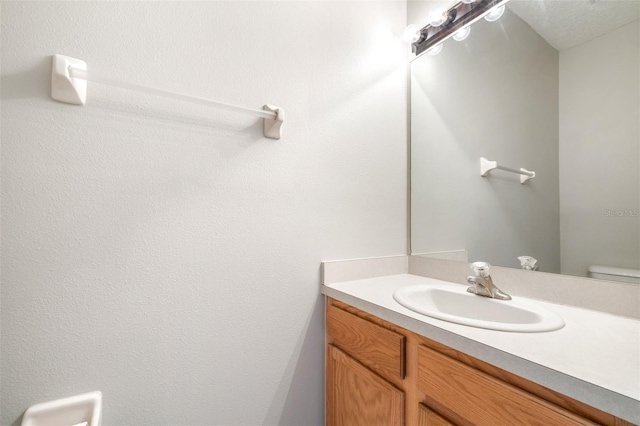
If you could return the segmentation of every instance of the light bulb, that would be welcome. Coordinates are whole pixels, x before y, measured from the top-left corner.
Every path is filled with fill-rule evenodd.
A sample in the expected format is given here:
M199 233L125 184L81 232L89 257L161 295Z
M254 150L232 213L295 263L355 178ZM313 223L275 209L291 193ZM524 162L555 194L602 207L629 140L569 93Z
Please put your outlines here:
M490 11L487 15L485 15L484 19L490 22L493 22L499 19L503 14L505 10L505 6L503 3L502 5L495 7L492 9Z
M438 9L430 13L428 19L429 24L434 27L437 27L445 23L448 19L448 14L446 10Z
M409 24L404 31L403 36L403 40L407 43L412 44L418 41L422 36L421 30L420 29L418 25L414 24Z
M457 41L462 41L466 39L469 36L470 32L470 26L467 26L457 31L453 34L453 39Z
M443 43L441 42L427 50L426 53L432 56L434 56L438 54L442 51L443 47Z

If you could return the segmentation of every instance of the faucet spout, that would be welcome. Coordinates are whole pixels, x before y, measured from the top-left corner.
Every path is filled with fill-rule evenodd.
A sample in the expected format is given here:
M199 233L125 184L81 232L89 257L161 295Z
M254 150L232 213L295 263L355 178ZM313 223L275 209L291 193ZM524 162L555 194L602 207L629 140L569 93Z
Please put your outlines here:
M466 289L469 292L477 295L501 300L511 300L511 296L500 290L493 282L489 273L490 265L485 262L473 262L470 266L477 275L467 276L467 282L472 286Z

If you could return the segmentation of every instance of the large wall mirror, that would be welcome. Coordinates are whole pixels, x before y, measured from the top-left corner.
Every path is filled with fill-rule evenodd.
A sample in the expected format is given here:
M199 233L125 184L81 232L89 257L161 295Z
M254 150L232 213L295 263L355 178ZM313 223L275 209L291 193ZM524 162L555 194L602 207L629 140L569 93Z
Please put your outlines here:
M535 257L539 271L586 276L590 264L640 270L640 0L511 0L499 21L475 21L467 38L462 41L446 40L438 55L422 54L411 62L411 253L469 261L484 260L499 266L522 268L519 256ZM535 172L535 177L521 184L520 175L497 169L482 177L480 171L480 157L517 170L521 168Z

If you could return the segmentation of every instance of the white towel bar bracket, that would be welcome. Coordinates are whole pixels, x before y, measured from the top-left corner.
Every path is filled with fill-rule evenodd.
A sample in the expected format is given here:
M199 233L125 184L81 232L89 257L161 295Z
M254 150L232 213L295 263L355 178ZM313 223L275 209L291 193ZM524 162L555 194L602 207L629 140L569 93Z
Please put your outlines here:
M267 104L263 106L263 110L274 112L276 116L272 119L268 118L263 118L263 132L265 137L278 140L281 138L282 126L284 118L284 111L279 107Z
M516 169L498 165L496 161L491 161L481 156L480 161L481 177L487 177L492 170L498 169L514 173L520 174L520 181L522 185L529 180L535 178L536 175L534 171L530 171L524 168Z
M265 138L280 139L282 135L282 126L284 118L284 112L281 108L271 105L264 105L262 110L253 109L229 104L185 94L171 92L105 77L87 72L87 64L81 60L57 54L53 56L52 68L51 97L56 101L83 106L86 102L87 92L87 81L98 83L154 95L185 102L220 108L252 115L263 118L263 130Z
M87 66L85 62L80 60L57 54L53 56L52 68L51 97L55 100L66 103L78 105L83 105L86 103L87 89L87 80L71 78L69 68L72 67L80 69L87 70Z

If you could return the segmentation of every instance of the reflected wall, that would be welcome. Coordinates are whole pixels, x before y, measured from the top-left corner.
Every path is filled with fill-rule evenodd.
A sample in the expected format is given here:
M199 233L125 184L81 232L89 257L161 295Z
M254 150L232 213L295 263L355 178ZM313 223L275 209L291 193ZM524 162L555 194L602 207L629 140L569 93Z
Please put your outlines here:
M560 252L558 164L558 52L509 9L498 23L481 21L473 26L471 36L461 43L448 42L438 56L422 55L411 64L412 224L412 254L466 250L470 261L484 260L503 266L519 266L518 256L527 255L538 258L541 271L560 272ZM521 185L519 175L498 171L485 178L480 176L479 157L484 157L510 167L535 170L536 178Z

